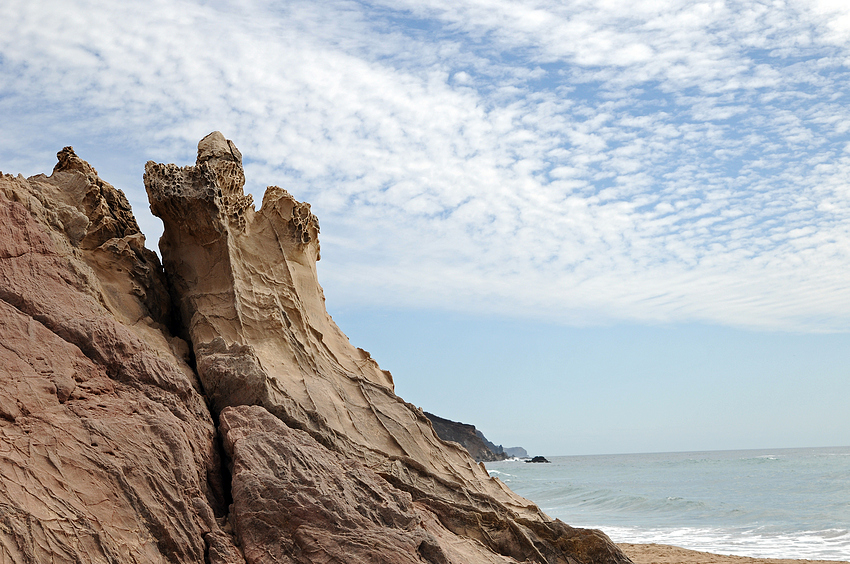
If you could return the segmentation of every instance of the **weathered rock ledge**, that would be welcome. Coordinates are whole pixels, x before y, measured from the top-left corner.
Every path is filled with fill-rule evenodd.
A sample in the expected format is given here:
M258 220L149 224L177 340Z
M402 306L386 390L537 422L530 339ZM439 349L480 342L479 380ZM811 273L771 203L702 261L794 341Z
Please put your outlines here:
M144 179L153 212L163 219L162 262L146 248L126 198L69 148L62 150L52 176L0 176L0 539L0 562L200 562L217 563L399 562L464 563L529 562L592 564L631 562L602 532L572 528L555 520L487 474L460 445L440 441L424 412L394 395L392 377L363 351L352 346L327 313L314 266L319 258L318 223L308 207L279 187L268 188L259 211L245 193L241 153L218 132L201 141L194 167L147 163Z

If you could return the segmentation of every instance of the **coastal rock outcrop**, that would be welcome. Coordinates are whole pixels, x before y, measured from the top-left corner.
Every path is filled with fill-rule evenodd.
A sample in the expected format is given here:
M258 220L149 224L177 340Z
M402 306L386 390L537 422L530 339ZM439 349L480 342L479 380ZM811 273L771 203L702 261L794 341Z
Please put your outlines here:
M215 411L231 405L261 405L292 428L304 430L329 449L358 460L419 495L430 496L488 508L493 500L532 519L541 519L538 508L494 480L460 446L440 441L426 415L394 394L391 374L381 370L368 353L352 346L327 313L315 268L319 257L318 222L307 204L301 203L280 187L268 188L261 208L255 211L251 198L243 193L244 178L240 153L218 132L201 141L196 166L183 167L148 162L144 178L153 213L163 219L164 231L160 244L164 264L186 334L193 347L200 379ZM453 484L465 484L466 490L460 491Z
M243 192L244 174L238 149L217 132L201 141L194 167L147 163L144 179L154 213L163 218L162 263L147 248L125 197L66 147L51 176L0 176L0 541L0 562L47 562L299 563L344 561L460 563L535 562L582 564L624 564L630 561L600 531L576 529L555 520L493 478L459 445L441 440L424 412L394 395L392 378L364 351L352 346L327 313L315 269L319 258L318 223L308 207L279 187L269 188L258 211Z

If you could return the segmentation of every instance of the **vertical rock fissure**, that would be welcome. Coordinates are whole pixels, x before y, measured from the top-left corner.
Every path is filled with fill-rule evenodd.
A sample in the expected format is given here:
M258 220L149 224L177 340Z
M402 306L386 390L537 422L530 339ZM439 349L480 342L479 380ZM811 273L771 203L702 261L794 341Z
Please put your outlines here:
M221 506L223 509L222 515L215 515L218 517L222 517L226 520L229 519L230 508L233 502L232 484L231 461L224 447L223 443L224 439L221 432L220 419L219 414L212 412L214 422L216 430L215 439L215 447L218 454L219 465L218 466L218 477L221 483L223 499L221 501Z
M204 537L205 545L205 564L221 564L244 561L244 556L240 552L238 548L241 544L235 531L232 526L233 517L231 510L233 503L233 485L231 468L232 462L229 455L224 447L224 439L221 429L219 414L211 409L215 430L214 445L218 465L207 469L208 473L217 474L211 478L221 485L221 498L213 507L217 523L220 528L219 533L229 537L229 543L222 547L215 541L220 540L211 533L207 533ZM226 560L229 551L231 560ZM218 554L219 550L225 554Z

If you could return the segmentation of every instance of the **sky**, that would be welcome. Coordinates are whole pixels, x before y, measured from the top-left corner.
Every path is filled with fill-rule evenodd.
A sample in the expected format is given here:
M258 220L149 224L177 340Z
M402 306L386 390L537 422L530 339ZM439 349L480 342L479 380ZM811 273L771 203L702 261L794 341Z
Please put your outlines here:
M548 455L848 445L850 441L850 120L850 8L842 1L377 0L367 1L3 0L0 14L0 171L28 176L53 170L56 151L69 144L109 182L125 191L153 250L163 227L149 212L141 176L146 160L193 164L198 140L217 129L243 152L248 191L260 202L266 186L279 185L310 204L321 223L319 274L330 312L349 338L394 374L398 395L437 415L474 424L494 442Z

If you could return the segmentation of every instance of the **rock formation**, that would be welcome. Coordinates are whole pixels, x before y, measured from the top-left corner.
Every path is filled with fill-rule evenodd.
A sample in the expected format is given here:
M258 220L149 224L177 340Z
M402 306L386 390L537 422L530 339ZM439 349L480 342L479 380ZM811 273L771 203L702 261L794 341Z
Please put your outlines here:
M445 419L428 412L423 412L430 421L437 435L443 440L458 443L478 462L486 462L503 460L508 457L502 453L497 452L495 446L484 438L483 434L472 425Z
M437 563L514 562L625 563L629 560L600 532L573 528L556 521L488 475L458 444L441 441L423 412L394 395L392 378L364 351L353 347L327 314L314 266L319 257L318 224L308 207L278 187L269 188L258 211L245 194L240 152L218 132L200 142L196 166L147 164L144 179L154 213L163 219L165 230L160 246L165 271L145 245L125 197L66 147L52 176L0 178L0 450L0 562L428 562Z

